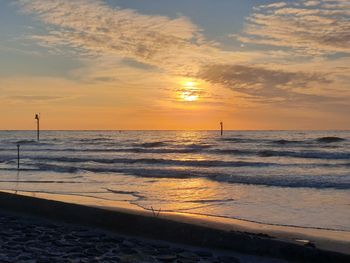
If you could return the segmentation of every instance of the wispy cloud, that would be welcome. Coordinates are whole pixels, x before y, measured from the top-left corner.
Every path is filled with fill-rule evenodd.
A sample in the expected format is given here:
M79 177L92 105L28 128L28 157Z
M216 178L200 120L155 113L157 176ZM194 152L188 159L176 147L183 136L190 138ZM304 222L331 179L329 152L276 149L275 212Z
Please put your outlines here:
M11 100L17 101L28 102L34 102L51 101L56 100L65 99L65 97L57 96L47 96L29 95L18 95L14 96L8 96L7 98Z
M33 16L47 25L47 34L32 35L31 38L46 47L55 49L60 48L64 50L75 50L79 55L106 56L111 56L122 59L131 59L140 63L157 67L172 74L185 75L193 74L203 65L209 63L233 63L246 61L258 55L253 53L233 52L221 50L217 43L207 40L203 34L201 28L192 22L189 18L182 16L172 18L165 16L145 15L130 9L123 9L110 6L100 0L53 0L49 1L41 0L17 0L16 2L22 11Z
M238 37L239 40L245 43L261 44L282 47L292 48L301 53L309 55L324 55L333 54L339 52L350 53L350 2L346 0L324 0L316 1L304 0L285 2L281 2L267 5L263 5L256 8L254 13L248 18L244 34Z
M279 102L304 99L303 100L313 99L308 93L308 89L312 83L322 84L331 82L323 76L316 74L300 72L291 72L280 70L263 68L254 66L240 65L210 65L203 68L200 77L210 82L223 85L246 96L257 101L266 103L271 102ZM317 99L321 99L319 95Z
M194 24L186 17L171 18L164 16L154 16L144 15L132 10L113 8L98 0L54 0L50 1L34 0L18 0L17 2L25 13L33 14L40 20L50 26L48 35L37 35L32 37L43 45L50 46L57 46L74 48L81 53L86 52L91 55L106 54L112 54L116 56L131 58L139 62L159 66L166 68L183 66L183 61L187 59L190 49L192 53L192 57L196 57L194 52L204 53L199 50L210 47L205 41L200 28Z

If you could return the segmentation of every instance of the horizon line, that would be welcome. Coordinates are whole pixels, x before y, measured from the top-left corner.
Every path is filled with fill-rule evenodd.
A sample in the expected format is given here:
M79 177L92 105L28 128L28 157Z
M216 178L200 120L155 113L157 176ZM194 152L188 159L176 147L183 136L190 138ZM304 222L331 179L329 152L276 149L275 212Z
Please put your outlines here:
M131 131L219 131L220 133L220 129L42 129L44 130L40 130L40 132L51 131L79 131L104 132L102 131L110 132ZM350 131L350 129L226 129L228 130L224 130L224 132L233 131ZM4 132L9 131L7 132L16 131L31 131L35 132L38 130L34 129L0 129L0 132Z

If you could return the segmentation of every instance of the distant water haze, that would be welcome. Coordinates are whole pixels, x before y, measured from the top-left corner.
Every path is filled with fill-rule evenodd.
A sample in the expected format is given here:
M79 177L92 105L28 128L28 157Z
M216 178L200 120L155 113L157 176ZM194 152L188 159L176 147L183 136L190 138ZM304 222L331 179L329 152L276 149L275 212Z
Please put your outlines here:
M35 141L36 135L34 131L1 131L0 136L0 188L4 190L14 190L91 196L97 199L118 200L134 204L145 209L155 208L169 211L244 219L263 223L350 231L349 197L350 193L350 131L226 131L221 138L219 131L73 131L42 131L40 143ZM21 171L17 174L17 143L21 144Z

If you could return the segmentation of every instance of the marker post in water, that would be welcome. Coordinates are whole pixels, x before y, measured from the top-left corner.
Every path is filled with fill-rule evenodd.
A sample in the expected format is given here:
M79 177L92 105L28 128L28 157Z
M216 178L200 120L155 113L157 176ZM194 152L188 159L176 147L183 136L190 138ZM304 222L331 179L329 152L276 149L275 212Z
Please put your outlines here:
M17 144L17 170L19 170L20 166L20 144Z
M40 139L40 114L35 114L35 118L37 121L37 141L41 140Z
M221 136L223 136L223 122L220 122L221 130Z

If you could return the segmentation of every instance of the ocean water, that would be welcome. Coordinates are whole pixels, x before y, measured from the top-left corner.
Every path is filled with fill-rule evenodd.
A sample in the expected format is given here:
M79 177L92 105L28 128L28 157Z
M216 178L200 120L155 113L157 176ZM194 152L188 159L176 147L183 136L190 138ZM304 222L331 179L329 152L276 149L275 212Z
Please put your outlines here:
M350 131L226 131L222 137L215 131L42 131L40 143L35 141L35 131L0 131L0 189L6 190L53 193L88 196L98 199L117 200L131 203L145 209L158 209L177 212L235 218L268 224L285 225L346 231L350 231ZM17 144L20 144L21 170L17 172Z

